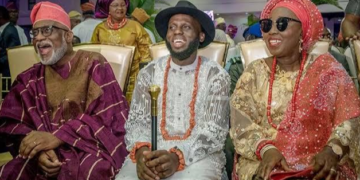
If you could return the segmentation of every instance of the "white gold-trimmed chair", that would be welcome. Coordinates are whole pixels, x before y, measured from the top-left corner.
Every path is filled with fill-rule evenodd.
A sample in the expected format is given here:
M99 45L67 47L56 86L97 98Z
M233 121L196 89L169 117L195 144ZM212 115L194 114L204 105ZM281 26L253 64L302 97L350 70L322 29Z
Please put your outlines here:
M247 41L239 43L240 51L240 55L244 65L244 67L247 67L251 62L256 60L258 59L270 57L272 56L267 47L263 39L255 39L257 40ZM322 54L328 52L328 48L329 46L327 42L318 41L315 45L313 49L310 54Z
M128 79L130 73L131 65L134 53L135 47L131 46L120 45L114 46L116 45L92 44L80 44L73 47L75 51L82 49L83 50L98 52L104 56L110 64L114 72L116 78L121 88L125 92L127 87ZM30 46L23 46L11 48L7 49L11 78L13 82L19 74L32 66L37 63L40 62L35 52L34 48L31 44Z
M126 92L129 77L131 68L131 65L133 58L135 50L135 47L131 46L121 45L117 45L93 44L81 44L74 46L74 51L81 50L79 49L84 50L98 52L104 56L107 60L111 66L117 80L123 92Z
M34 49L34 45L27 45L23 46L20 46L9 48L7 50L8 59L10 71L11 78L11 82L15 82L14 81L18 75L19 74L31 67L35 64L40 62L40 61Z
M209 59L217 61L221 66L224 66L228 51L229 47L229 43L214 41L211 43L206 47L198 50L199 55L203 56ZM170 54L166 46L165 42L161 42L159 43L150 45L150 53L152 60L157 59L161 57L166 56Z

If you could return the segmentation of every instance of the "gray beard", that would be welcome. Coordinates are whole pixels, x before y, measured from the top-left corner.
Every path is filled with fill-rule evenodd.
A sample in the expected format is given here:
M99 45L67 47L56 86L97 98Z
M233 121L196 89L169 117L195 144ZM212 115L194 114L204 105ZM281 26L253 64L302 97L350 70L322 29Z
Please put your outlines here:
M180 52L175 52L172 48L170 44L171 43L166 40L165 40L167 48L170 52L171 57L177 59L181 61L186 59L190 57L195 51L197 51L200 44L199 40L199 36L192 41L189 44L188 48Z
M39 59L40 57L40 62L44 65L53 65L57 63L65 54L67 50L67 45L64 35L62 38L62 44L60 48L53 50L52 56L51 56L49 60L45 61L43 60L39 54L38 55Z

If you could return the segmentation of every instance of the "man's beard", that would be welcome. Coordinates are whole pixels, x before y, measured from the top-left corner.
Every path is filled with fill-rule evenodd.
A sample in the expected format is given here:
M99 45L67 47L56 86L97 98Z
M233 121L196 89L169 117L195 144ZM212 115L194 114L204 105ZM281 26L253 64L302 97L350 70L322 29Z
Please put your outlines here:
M39 53L37 53L38 57L40 58L40 62L44 65L53 65L57 63L65 54L67 50L67 46L68 47L64 36L63 35L62 40L61 47L56 49L54 49L52 50L52 54L50 58L46 61L41 57ZM40 43L44 44L48 44L52 46L50 47L53 47L53 45L51 41L46 40L46 41L39 42L36 44L37 52L39 52L38 45Z
M169 51L170 51L170 55L174 58L181 61L186 59L190 57L193 52L197 51L198 48L200 43L199 40L199 36L192 41L190 42L188 47L184 50L180 52L175 52L172 48L170 42L169 43L166 39L166 45Z

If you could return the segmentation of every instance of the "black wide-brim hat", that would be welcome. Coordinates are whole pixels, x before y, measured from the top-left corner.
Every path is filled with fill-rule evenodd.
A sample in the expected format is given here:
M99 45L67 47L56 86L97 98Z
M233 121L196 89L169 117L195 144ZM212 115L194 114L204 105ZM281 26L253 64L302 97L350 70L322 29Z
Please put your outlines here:
M179 1L176 5L175 7L172 7L165 9L158 13L155 19L155 24L157 31L162 38L166 40L166 36L168 28L168 24L170 19L173 15L180 14L184 14L189 15L196 19L200 23L202 30L205 34L205 39L201 44L200 42L199 48L203 48L205 47L213 41L215 34L215 28L213 22L209 16L205 13L202 11L197 9L196 6L191 3L187 1Z

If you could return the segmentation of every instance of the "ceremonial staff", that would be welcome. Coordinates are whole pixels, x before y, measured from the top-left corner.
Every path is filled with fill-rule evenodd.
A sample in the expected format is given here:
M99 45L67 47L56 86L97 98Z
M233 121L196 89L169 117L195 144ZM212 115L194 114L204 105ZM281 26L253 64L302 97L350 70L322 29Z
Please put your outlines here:
M157 101L160 91L160 87L156 85L151 85L149 89L149 91L151 98L151 114L152 118L151 131L151 150L153 151L157 150L157 112L158 114L157 107Z

